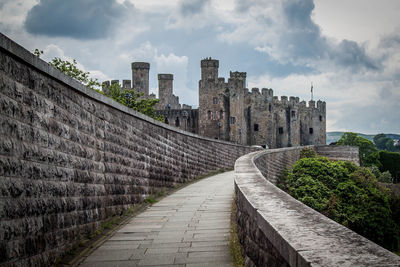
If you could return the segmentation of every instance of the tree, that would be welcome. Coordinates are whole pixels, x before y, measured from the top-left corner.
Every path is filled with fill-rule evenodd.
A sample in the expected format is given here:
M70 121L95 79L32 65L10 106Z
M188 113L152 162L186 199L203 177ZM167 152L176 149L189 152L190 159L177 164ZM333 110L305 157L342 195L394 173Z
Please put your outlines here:
M110 86L110 92L106 95L119 103L124 105L157 120L164 121L163 117L155 115L155 106L159 100L155 99L148 99L144 98L142 93L139 93L134 90L122 90L119 84L114 84ZM89 76L91 72L86 72L79 69L77 65L78 63L74 58L72 62L66 60L62 60L61 58L55 57L48 63L67 75L80 82L89 88L95 91L104 95L104 92L96 88L101 86L97 79L94 79ZM43 50L35 49L34 53L38 58L43 54Z
M380 166L380 164L378 158L377 150L374 145L374 143L367 139L359 136L355 133L349 132L345 132L342 136L338 141L338 145L358 146L359 148L360 165L363 166L369 166L373 165Z
M394 146L394 142L392 138L387 137L385 134L382 133L377 135L373 138L376 148L380 150L395 151L399 150L398 147Z
M375 144L378 149L382 149L378 147L379 140L383 138L386 138L386 135L384 133L380 133L380 134L375 135L373 139L373 140Z
M110 85L108 89L108 93L105 95L126 106L142 113L148 116L160 121L164 121L164 117L155 114L155 105L160 101L157 99L151 99L143 98L144 93L140 93L132 89L130 90L122 90L121 86L117 83L113 83L115 84Z
M394 181L392 182L396 183L400 182L400 153L394 152L380 151L379 154L379 160L381 163L380 169L382 172L386 171L390 172Z
M55 57L49 63L56 68L62 72L80 82L89 88L93 90L100 91L95 88L95 86L100 87L101 85L98 81L97 79L94 79L89 76L90 72L85 72L81 70L77 67L77 62L74 58L72 62L70 62L66 60L62 60L61 58Z

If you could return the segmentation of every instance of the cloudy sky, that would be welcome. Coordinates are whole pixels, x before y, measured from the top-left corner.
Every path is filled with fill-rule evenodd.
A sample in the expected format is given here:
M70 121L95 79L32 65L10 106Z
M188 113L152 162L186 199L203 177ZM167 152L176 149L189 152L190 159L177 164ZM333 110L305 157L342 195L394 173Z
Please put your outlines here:
M298 96L304 100L310 100L310 83L314 83L314 98L327 101L327 131L341 130L368 133L400 133L400 1L394 0L142 0L0 0L0 31L29 50L40 49L44 51L43 58L47 61L56 56L68 59L77 59L81 67L100 80L131 78L130 63L134 61L150 61L150 86L152 92L157 93L157 73L174 73L174 93L179 96L182 103L198 106L198 81L200 77L200 60L210 56L220 60L219 77L228 77L230 70L247 72L247 87L273 88L275 95Z

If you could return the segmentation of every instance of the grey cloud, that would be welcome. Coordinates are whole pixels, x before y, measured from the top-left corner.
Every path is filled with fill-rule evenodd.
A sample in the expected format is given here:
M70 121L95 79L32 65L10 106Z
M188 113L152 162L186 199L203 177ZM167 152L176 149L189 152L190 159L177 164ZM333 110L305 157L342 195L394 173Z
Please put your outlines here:
M200 13L204 10L204 8L209 1L210 0L183 0L181 3L180 7L180 11L183 16L188 16Z
M311 17L311 13L315 6L313 0L292 0L283 2L283 10L286 19L292 27L302 29L306 29L314 31L319 32L319 28L312 22Z
M354 71L358 71L366 69L377 70L380 64L369 56L367 54L364 48L353 41L343 40L339 44L335 44L329 41L322 34L319 26L314 23L311 18L311 14L315 6L313 0L291 0L283 2L283 14L290 30L283 36L283 41L287 42L286 46L291 48L292 56L306 59L323 60L328 59L343 67L348 68Z
M394 33L394 34L387 35L382 38L381 39L379 45L382 48L387 48L400 47L400 34L398 34Z
M257 4L257 1L253 0L246 0L248 1L240 0L236 0L235 3L235 10L238 12L243 12L243 13L248 11L251 6Z
M244 11L252 11L254 18L258 23L262 23L262 31L271 32L277 38L258 41L257 47L268 47L267 51L272 58L284 63L291 63L297 65L302 65L311 66L316 69L325 68L331 68L337 66L348 69L353 72L358 72L368 70L376 70L380 68L380 61L383 59L375 59L368 55L364 48L355 42L347 40L344 40L338 43L325 37L322 33L320 28L312 19L312 13L315 7L314 0L277 0L273 1L269 0L236 0L235 10L240 13ZM272 20L268 20L268 18L263 10L271 10L275 10L276 17ZM260 31L259 34L261 36L265 33Z
M354 68L364 68L374 70L378 70L380 67L380 63L370 58L366 53L365 49L357 44L356 42L347 40L343 40L339 45L335 47L331 56L335 57L335 60L339 63L344 66L351 66Z
M124 16L129 9L133 9L133 5L127 3L119 4L114 0L87 0L83 1L75 0L42 0L30 10L26 18L24 26L29 33L45 35L54 37L58 36L65 37L70 37L78 39L98 39L105 38L112 29L115 23L120 17Z

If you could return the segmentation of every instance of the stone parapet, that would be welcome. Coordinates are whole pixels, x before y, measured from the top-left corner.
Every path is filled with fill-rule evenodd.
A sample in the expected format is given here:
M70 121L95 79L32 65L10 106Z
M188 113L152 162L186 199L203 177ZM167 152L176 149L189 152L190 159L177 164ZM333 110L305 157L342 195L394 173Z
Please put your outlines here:
M293 147L256 152L240 157L235 163L235 186L237 211L236 216L237 220L239 240L244 249L246 266L400 266L400 258L396 255L328 218L300 202L278 188L273 184L284 169L291 166L298 160L300 151L304 147Z
M325 145L323 146L315 146L315 150L319 155L327 157L332 160L346 160L351 161L357 165L360 166L359 155L359 149L358 147L350 146L339 146Z

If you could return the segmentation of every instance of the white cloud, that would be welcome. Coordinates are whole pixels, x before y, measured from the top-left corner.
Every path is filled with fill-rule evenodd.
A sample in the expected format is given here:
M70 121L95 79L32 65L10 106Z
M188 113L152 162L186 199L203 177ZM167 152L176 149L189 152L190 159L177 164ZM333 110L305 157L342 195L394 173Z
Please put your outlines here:
M188 56L178 56L170 52L167 56L163 54L159 55L160 56L156 55L154 59L156 64L157 73L169 73L174 75L174 90L173 88L174 94L180 97L180 103L185 104L196 105L197 95L198 93L196 88L189 89L187 85L187 78L188 60Z
M377 43L381 35L390 33L396 31L396 27L399 23L400 2L397 0L367 0L354 0L350 1L346 0L315 0L315 9L313 13L313 18L317 24L321 27L322 31L325 35L331 36L337 39L347 39L356 41L362 43L368 42L374 47Z
M185 69L187 68L188 58L187 56L183 56L179 57L172 53L170 53L167 57L163 54L159 56L157 55L155 56L155 60L157 65L157 69L159 73L169 72L170 71L174 69Z
M90 77L94 79L96 79L101 83L103 81L111 80L112 79L101 71L99 70L89 70L90 74Z
M138 46L140 47L131 50L127 50L119 54L119 58L125 61L130 62L131 60L136 61L150 61L154 59L154 58L158 53L158 52L157 48L153 47L151 43L148 41L143 43Z
M46 61L50 61L54 58L57 57L62 59L63 60L67 60L71 62L73 61L73 58L67 57L64 52L58 45L54 44L49 44L43 49L43 53L42 58ZM79 65L79 68L81 68L84 66Z
M0 26L3 28L2 31L6 30L8 32L15 32L21 29L27 13L32 7L40 1L38 0L2 0L0 8Z

